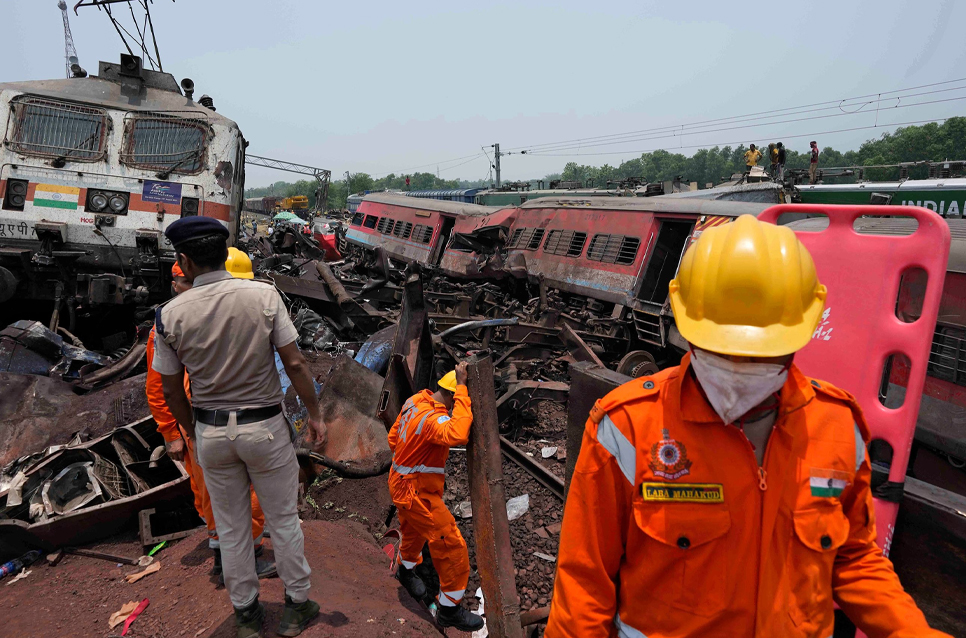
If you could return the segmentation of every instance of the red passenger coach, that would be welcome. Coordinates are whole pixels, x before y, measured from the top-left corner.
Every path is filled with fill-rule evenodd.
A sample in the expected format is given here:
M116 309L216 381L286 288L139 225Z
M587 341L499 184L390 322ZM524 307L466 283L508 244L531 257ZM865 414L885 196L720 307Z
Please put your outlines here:
M531 278L542 278L548 288L558 291L572 312L596 317L593 323L616 337L623 330L632 328L632 334L625 335L641 349L666 348L673 325L667 300L669 283L676 273L685 249L704 228L729 222L741 214L758 215L768 204L685 199L590 197L538 198L519 207L507 245L510 263L524 262ZM629 367L622 372L635 372Z
M497 212L498 208L425 199L420 199L378 192L365 197L353 217L346 233L346 242L370 251L381 245L392 259L406 263L415 262L425 265L441 265L444 251L451 238L458 223L464 226L473 226L466 220L483 219Z

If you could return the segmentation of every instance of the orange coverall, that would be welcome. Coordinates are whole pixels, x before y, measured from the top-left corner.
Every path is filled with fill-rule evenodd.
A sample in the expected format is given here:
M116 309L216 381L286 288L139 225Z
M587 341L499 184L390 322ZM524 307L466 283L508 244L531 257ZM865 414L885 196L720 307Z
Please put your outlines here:
M680 366L627 383L597 402L588 420L566 504L555 585L546 638L689 638L694 637L825 638L833 634L833 600L869 638L939 637L901 585L889 561L877 546L867 444L869 433L860 408L851 395L827 383L808 379L793 364L780 394L779 413L760 469L750 442L738 427L724 425L705 398L690 369L690 355L685 355Z
M467 547L453 516L442 500L445 478L444 471L450 447L467 443L472 420L471 405L466 386L459 385L455 392L453 414L451 418L444 405L435 401L431 391L425 390L408 399L388 434L389 445L394 455L389 477L389 487L392 500L397 507L402 537L400 551L402 561L420 564L422 547L428 541L434 565L440 580L441 604L455 604L463 597L470 571Z
M161 374L155 371L152 366L154 351L155 330L153 326L147 342L147 361L146 394L151 413L157 425L157 429L167 443L182 438L185 442L186 449L182 463L189 476L190 483L194 496L194 505L200 517L205 520L209 538L213 542L212 547L217 547L218 537L215 526L215 521L201 466L195 460L194 442L181 428L167 406L163 394ZM264 531L265 517L253 490L251 496L253 538L258 544ZM190 387L186 372L185 377L185 389L190 399Z

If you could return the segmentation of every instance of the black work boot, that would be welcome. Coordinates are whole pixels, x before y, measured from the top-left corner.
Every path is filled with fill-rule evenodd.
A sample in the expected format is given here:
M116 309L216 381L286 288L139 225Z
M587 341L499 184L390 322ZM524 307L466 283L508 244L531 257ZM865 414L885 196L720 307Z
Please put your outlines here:
M453 627L460 631L467 632L472 632L483 628L485 623L482 617L471 612L460 604L454 606L438 606L437 622L442 627Z
M278 635L288 637L298 636L309 623L319 614L320 608L318 604L311 600L307 600L302 603L294 603L288 595L285 596L285 606L282 617L277 630Z
M414 569L407 569L400 563L397 572L397 578L411 596L417 600L421 600L426 596L427 592L426 586L419 576L416 574Z
M247 607L240 609L235 607L235 621L237 632L237 638L262 638L261 629L265 614L264 607L259 603L258 596L252 601L254 602Z

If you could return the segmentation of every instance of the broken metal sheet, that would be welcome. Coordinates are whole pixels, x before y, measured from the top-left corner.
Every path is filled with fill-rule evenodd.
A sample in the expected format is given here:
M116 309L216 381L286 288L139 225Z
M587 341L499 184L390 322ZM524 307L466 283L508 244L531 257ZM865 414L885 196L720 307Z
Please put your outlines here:
M501 396L496 405L499 422L503 423L510 418L513 414L522 410L532 402L539 400L550 400L566 404L570 393L570 385L562 382L548 381L518 381L509 385L506 393Z
M75 383L75 387L85 390L90 390L110 384L122 378L136 368L143 359L146 353L148 337L150 333L150 329L140 329L137 340L124 356L89 374L84 368L80 372L80 377Z
M377 406L384 379L347 355L340 355L324 380L319 398L319 405L328 433L327 443L322 453L331 459L342 461L364 461L389 454L387 428L376 418Z
M133 463L121 470L122 463L112 444L115 436L128 436L147 443L142 458L147 459L152 445L160 444L162 440L154 421L149 417L77 446L57 450L25 470L26 480L22 489L23 503L7 508L6 495L0 495L0 560L5 560L25 547L46 549L86 543L113 535L136 520L140 510L190 497L189 478L182 465L166 457L152 470L136 451ZM135 472L148 486L147 490L133 495L125 472ZM89 499L84 489L100 493ZM31 505L41 505L40 515ZM90 471L82 472L78 466Z

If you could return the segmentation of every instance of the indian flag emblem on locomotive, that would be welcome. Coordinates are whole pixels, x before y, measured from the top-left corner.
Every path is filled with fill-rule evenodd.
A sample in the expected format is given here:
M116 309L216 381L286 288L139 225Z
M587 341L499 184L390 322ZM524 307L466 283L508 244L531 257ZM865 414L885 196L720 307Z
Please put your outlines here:
M687 457L687 453L684 444L671 438L668 430L663 428L662 433L663 438L651 447L651 460L648 465L655 476L671 480L677 479L690 473L691 462Z

